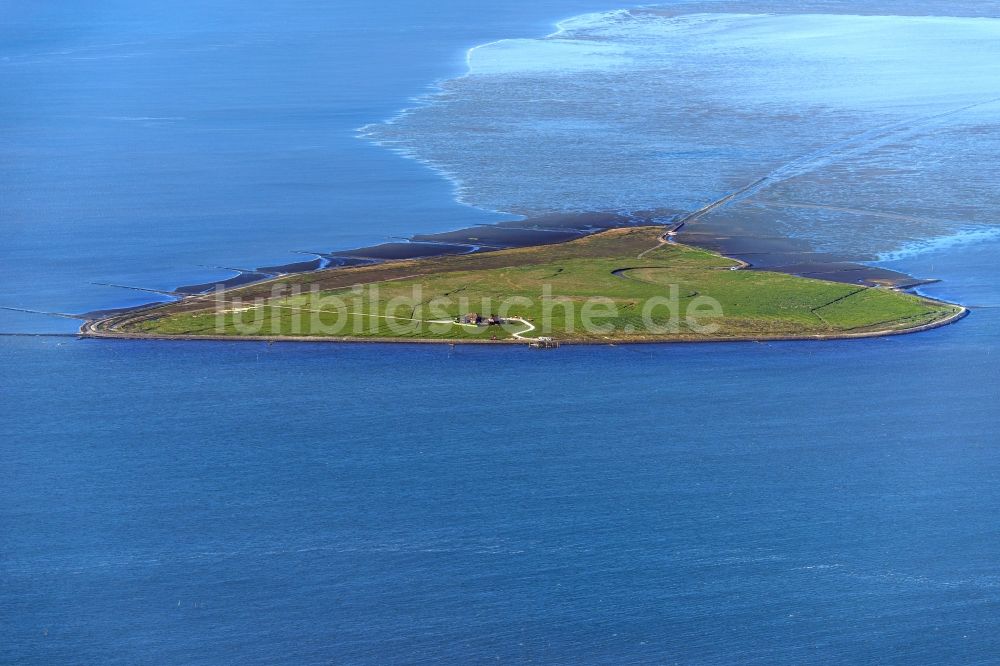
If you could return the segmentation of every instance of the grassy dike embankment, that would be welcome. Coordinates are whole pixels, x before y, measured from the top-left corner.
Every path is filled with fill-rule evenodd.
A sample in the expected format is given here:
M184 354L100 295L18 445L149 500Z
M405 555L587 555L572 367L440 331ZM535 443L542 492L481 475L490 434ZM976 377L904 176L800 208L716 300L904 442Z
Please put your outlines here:
M967 312L961 307L885 288L839 283L755 270L741 270L743 263L698 248L662 242L660 227L614 229L561 244L402 261L285 276L215 294L195 296L86 323L81 334L94 337L401 342L494 342L522 343L534 336L549 335L562 342L585 343L821 339L881 336L924 330L956 321ZM468 326L453 321L469 312L518 319L501 326Z

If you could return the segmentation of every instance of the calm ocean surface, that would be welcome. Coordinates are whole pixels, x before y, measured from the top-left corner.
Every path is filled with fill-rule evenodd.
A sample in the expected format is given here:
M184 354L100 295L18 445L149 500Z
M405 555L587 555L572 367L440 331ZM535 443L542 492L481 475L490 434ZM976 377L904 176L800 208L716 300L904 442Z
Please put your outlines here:
M555 351L408 346L86 341L57 337L0 337L0 664L257 663L812 663L988 664L1000 661L1000 343L1000 240L972 229L992 190L947 221L971 242L919 241L922 225L908 226L894 267L943 280L925 292L975 307L961 324L913 336L846 342L566 348ZM228 274L203 267L260 265L297 260L293 250L325 250L498 219L499 215L455 204L452 184L415 162L355 138L357 127L391 117L434 80L462 74L467 47L505 37L539 37L563 17L627 5L609 0L459 2L428 3L210 2L162 8L158 3L10 3L0 22L0 305L68 312L140 302L144 295L89 284L112 282L162 289ZM73 321L2 312L0 332L70 332ZM955 161L934 158L935 169L948 174Z

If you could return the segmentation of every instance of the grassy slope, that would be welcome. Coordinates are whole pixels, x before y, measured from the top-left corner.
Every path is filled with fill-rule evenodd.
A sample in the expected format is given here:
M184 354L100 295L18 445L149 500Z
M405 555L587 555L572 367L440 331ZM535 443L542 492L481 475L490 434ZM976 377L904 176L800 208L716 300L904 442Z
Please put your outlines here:
M268 300L264 308L217 316L211 303L191 300L154 310L152 316L128 323L122 330L142 333L173 334L240 335L236 321L261 323L253 332L260 335L330 335L360 337L465 339L490 337L509 338L524 325L473 328L425 323L429 320L456 316L472 310L485 314L496 313L495 307L481 304L487 297L495 304L515 296L530 298L534 305L516 305L506 313L534 320L540 329L531 335L551 334L562 339L659 339L706 337L692 332L683 319L683 307L700 294L720 301L724 317L701 321L720 325L711 338L807 336L908 328L946 317L954 309L912 295L765 272L727 270L737 263L701 249L667 244L637 260L636 254L655 245L659 228L616 230L563 244L464 256L402 262L352 269L343 269L283 278L279 284L307 289L316 284L322 292ZM669 295L668 285L676 285L682 312L679 331L653 334L642 326L641 309L647 298ZM377 284L382 305L378 312L386 315L385 303L396 296L411 297L418 286L422 290L420 310L406 304L388 313L400 319L363 316L374 310L350 290L354 284ZM595 295L613 300L619 315L594 319L612 331L586 332L580 318L581 303ZM245 303L272 293L273 283L229 291L226 299L243 298ZM332 295L341 296L349 305L339 312L323 300ZM552 311L550 331L542 328L544 308ZM542 285L551 285L552 301L542 303ZM576 303L572 318L556 300ZM665 324L669 312L658 307L655 319ZM412 317L424 321L411 323L401 317Z

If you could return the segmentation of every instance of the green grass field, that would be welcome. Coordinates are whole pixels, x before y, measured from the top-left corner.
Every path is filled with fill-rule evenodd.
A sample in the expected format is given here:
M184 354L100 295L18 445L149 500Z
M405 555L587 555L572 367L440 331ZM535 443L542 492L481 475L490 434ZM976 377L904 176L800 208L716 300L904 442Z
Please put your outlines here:
M563 340L604 341L800 337L902 330L945 319L959 308L883 288L870 288L753 270L730 270L739 263L697 248L673 244L657 245L661 229L649 227L613 230L567 243L462 256L397 262L292 276L225 292L221 301L208 297L191 298L111 323L120 332L165 335L239 335L461 340L550 336ZM453 319L471 312L508 318L504 325L462 326Z

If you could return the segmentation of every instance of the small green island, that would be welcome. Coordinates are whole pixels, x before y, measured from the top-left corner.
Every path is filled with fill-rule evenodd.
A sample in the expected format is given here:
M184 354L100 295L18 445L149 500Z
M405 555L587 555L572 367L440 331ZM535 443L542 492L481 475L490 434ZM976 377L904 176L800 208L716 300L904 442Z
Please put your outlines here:
M571 343L657 342L847 338L915 332L953 322L965 314L964 308L881 286L847 284L743 268L746 264L705 250L672 242L661 226L613 229L559 244L387 262L290 275L105 317L86 323L81 332L92 337L207 339L535 343L540 339Z

